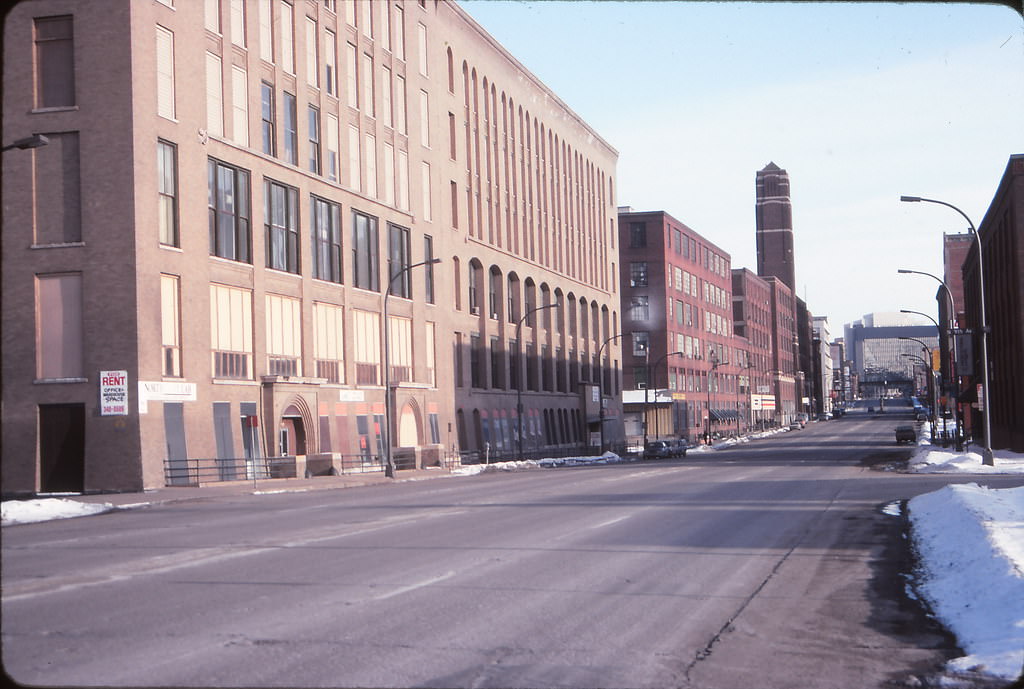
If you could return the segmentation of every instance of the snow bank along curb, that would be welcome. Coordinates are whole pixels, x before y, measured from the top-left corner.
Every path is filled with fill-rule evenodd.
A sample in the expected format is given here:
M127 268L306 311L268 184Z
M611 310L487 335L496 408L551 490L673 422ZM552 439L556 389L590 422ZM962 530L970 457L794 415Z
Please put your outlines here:
M30 523L98 514L114 510L120 508L108 503L86 503L64 498L43 498L39 499L3 501L0 505L0 523L4 526Z
M913 542L919 556L916 587L946 628L954 634L967 655L949 662L948 669L955 673L981 673L1009 680L1017 678L1024 669L1024 488L990 489L973 484L954 485L911 499L909 509Z

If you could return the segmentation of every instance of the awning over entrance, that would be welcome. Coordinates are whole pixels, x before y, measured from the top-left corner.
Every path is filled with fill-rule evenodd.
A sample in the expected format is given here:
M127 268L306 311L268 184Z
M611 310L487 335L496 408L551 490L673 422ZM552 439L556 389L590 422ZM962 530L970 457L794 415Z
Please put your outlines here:
M712 408L710 411L712 421L717 422L735 421L738 417L738 413L734 410L726 409L716 409Z

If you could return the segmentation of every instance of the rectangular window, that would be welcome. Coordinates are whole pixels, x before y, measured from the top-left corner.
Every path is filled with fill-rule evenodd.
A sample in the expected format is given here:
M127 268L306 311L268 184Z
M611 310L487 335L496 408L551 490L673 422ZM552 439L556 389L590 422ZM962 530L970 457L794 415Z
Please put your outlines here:
M449 128L449 156L451 160L457 160L457 138L456 119L454 113L448 112Z
M223 85L222 62L220 57L211 53L206 52L206 100L207 130L210 135L217 136L223 136Z
M430 164L426 162L421 162L421 211L424 222L432 222L432 194L431 173Z
M211 351L213 376L217 378L249 379L253 377L252 364L253 342L252 319L252 293L248 290L211 283L210 290L211 335Z
M301 334L302 328L301 303L299 299L270 294L266 294L266 327L267 369L268 375L289 376L302 376L301 355Z
M315 196L311 196L311 208L310 219L313 248L314 278L341 284L343 278L342 269L342 252L340 214L340 205Z
M233 167L213 159L208 159L208 196L210 253L219 257L249 263L251 260L249 171Z
M408 382L413 381L412 340L412 321L408 318L393 316L388 316L388 326L389 378L391 383Z
M34 241L37 245L66 244L82 241L82 190L79 137L78 132L47 133L51 143L32 151Z
M647 246L646 227L645 223L635 222L630 223L630 248L642 248Z
M381 10L380 42L383 50L391 52L391 22L390 11L391 1L380 2Z
M320 120L320 113L319 109L313 106L308 106L308 138L309 158L308 162L309 170L315 174L322 175L322 162Z
M261 119L262 141L262 150L265 154L276 157L276 123L275 114L274 91L273 85L266 82L261 82Z
M274 0L259 0L259 9L258 7L259 19L260 53L261 59L272 63L274 60L273 41L273 21L272 17L273 11L272 5Z
M450 193L451 197L450 201L451 211L451 224L452 228L457 229L459 228L458 197L458 187L456 181L450 181Z
M401 61L406 61L406 55L404 25L404 8L400 5L396 4L394 9L395 11L394 34L394 51L395 57Z
M282 69L289 74L295 74L294 37L294 15L293 6L286 2L282 2L280 15L281 37Z
M630 311L632 321L645 321L649 319L649 296L633 296L631 299L631 307Z
M266 178L264 182L265 198L264 212L267 267L293 273L299 273L298 190L270 180Z
M218 34L220 33L220 0L204 0L204 25L206 29Z
M459 388L464 387L464 383L463 362L464 358L463 347L463 334L455 331L453 343L453 365L455 376L455 386Z
M389 247L388 274L390 285L390 293L396 296L408 299L412 297L411 288L411 275L408 268L411 263L410 230L397 225L389 224Z
M490 344L491 389L504 389L504 357L498 337L490 337Z
M373 59L371 55L365 53L362 55L360 79L362 83L362 107L365 114L371 117L375 117L374 93L373 72Z
M395 206L395 154L394 147L389 143L385 142L383 145L383 155L384 203L391 206Z
M232 43L243 48L246 47L245 24L245 0L231 0L230 8L231 34Z
M161 315L162 371L164 377L181 377L181 342L180 319L180 296L179 277L161 274Z
M409 171L409 164L408 153L403 150L398 150L396 163L397 167L397 200L398 208L404 211L410 211Z
M470 339L470 361L471 387L476 388L483 388L483 375L482 366L483 364L481 338L479 334L471 334Z
M346 43L346 85L347 91L346 96L349 106L358 110L359 104L357 50L355 46L350 43Z
M360 149L360 135L357 127L353 125L349 125L348 131L349 181L349 187L355 191L360 192L362 187L361 182Z
M401 134L407 134L407 116L406 93L406 81L404 77L400 75L396 75L395 79L394 98L394 113L395 127Z
M73 22L72 16L36 18L34 22L36 71L36 108L67 107L75 105L75 84ZM172 34L161 27L157 27L158 37L158 86L161 51L161 33L166 42L165 51L173 42ZM173 117L173 104L170 116Z
M419 59L419 73L425 77L428 76L428 59L427 36L427 30L424 24L418 22L417 28Z
M246 148L249 144L248 115L247 74L244 68L232 65L232 101L233 123L233 140Z
M426 91L420 90L420 132L421 144L425 147L430 147L429 109L429 95Z
M630 265L630 287L648 287L648 266L647 262L632 262Z
M311 17L306 17L306 83L315 88L320 88L320 63L316 51L317 45L316 20Z
M373 3L367 2L362 2L358 4L363 10L363 15L359 20L359 24L363 30L363 35L369 38L373 38Z
M379 244L377 219L353 210L353 235L352 239L353 263L353 285L358 288L375 291L379 291Z
M339 143L338 138L339 126L338 117L332 114L327 114L326 143L326 156L324 173L329 180L336 182L339 180Z
M324 50L324 87L328 94L333 96L337 96L337 41L335 33L329 30L325 30L323 52Z
M159 240L161 244L179 247L178 222L177 185L177 161L175 144L158 140L157 153Z
M382 100L382 118L383 122L386 126L393 127L394 125L392 106L392 73L390 69L382 66L381 94Z
M649 334L646 332L635 332L632 334L633 348L633 355L639 357L646 357L649 350Z
M349 0L343 0L343 4L345 9L346 21L349 26L356 27L356 12L355 5L356 3Z
M356 385L381 385L380 357L381 353L380 332L380 313L354 310L352 314L351 334L352 350L356 372Z
M376 199L378 195L377 162L375 142L375 137L369 133L365 133L365 158L366 172L365 177L366 181L365 190L366 195L372 198Z
M157 25L157 75L156 73L158 115L171 120L175 119L175 88L174 65L174 42L173 33Z
M36 378L45 380L80 378L84 377L83 348L83 317L82 276L80 272L54 275L36 275Z
M428 235L424 235L424 259L425 263L424 267L425 281L425 302L431 304L435 303L434 282L434 264L430 262L434 260L433 241L432 237Z
M316 368L315 377L326 379L330 383L340 384L345 382L344 356L345 350L343 309L339 306L324 303L314 302L313 306L314 324L314 355Z
M283 124L284 148L284 160L294 165L298 165L297 142L297 108L296 97L292 94L283 91L283 108L284 120Z

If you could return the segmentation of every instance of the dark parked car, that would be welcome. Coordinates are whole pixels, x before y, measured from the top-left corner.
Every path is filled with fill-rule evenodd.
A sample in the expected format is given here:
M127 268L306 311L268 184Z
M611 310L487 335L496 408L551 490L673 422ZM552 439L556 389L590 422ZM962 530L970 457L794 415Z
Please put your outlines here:
M914 427L905 425L895 427L896 444L899 444L905 441L912 443L916 442L917 436Z
M673 456L685 457L687 450L687 443L683 440L675 440L670 442L670 444Z
M647 443L644 454L645 458L666 458L672 456L673 452L671 445L666 441L652 441Z

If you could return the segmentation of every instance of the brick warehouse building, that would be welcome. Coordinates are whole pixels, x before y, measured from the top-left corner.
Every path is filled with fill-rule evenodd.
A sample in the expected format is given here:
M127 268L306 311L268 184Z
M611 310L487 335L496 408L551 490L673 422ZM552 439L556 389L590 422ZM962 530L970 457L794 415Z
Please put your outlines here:
M986 314L989 331L987 346L989 362L991 446L1024 453L1024 397L1020 382L1024 377L1024 154L1015 154L1010 157L991 203L977 229L982 248ZM976 394L977 386L981 381L981 345L977 332L980 325L980 305L977 245L972 243L963 262L962 274L966 313L963 326L975 332L973 355L957 353L972 359L961 400L970 415L969 424L975 443L981 443L984 431Z
M646 419L648 437L680 437L696 443L706 430L710 410L712 432L731 433L741 421L738 401L741 383L746 386L745 368L747 353L740 338L733 338L732 274L729 254L664 211L636 212L626 207L619 208L619 223L624 347L623 399L627 439L638 440L643 434L643 424Z
M43 0L17 5L5 18L3 143L40 133L50 140L43 148L6 151L3 158L3 477L8 494L72 490L137 490L165 484L165 468L216 460L222 477L254 474L267 456L291 455L297 472L335 470L354 460L378 464L388 428L396 451L427 465L445 450L511 450L518 438L517 387L524 402L523 442L526 448L592 443L598 427L597 381L602 380L614 438L620 345L605 340L619 329L614 191L617 153L450 0L412 2L113 0L101 3ZM552 303L560 305L524 319L529 310Z

